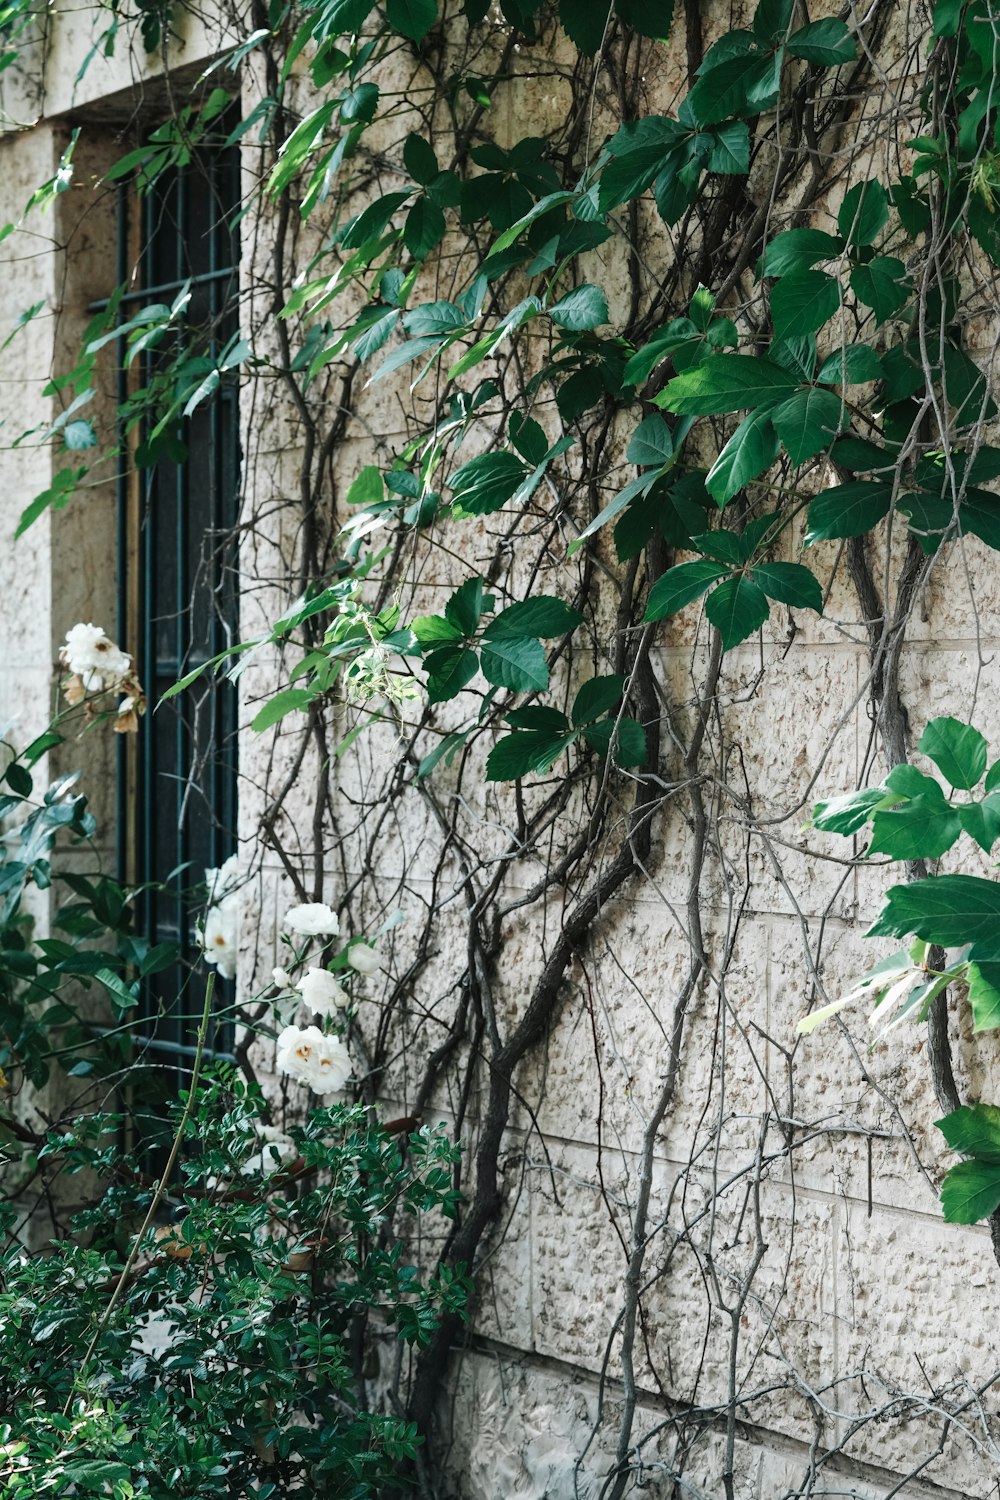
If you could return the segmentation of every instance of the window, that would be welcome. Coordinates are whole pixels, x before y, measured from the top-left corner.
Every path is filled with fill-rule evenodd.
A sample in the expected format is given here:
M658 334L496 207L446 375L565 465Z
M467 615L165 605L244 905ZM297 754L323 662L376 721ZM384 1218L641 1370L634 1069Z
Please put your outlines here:
M152 942L179 942L182 960L149 979L143 1001L149 1057L168 1094L176 1091L189 1064L204 999L205 965L200 960L193 923L203 899L205 869L222 863L236 848L236 732L234 690L227 681L208 673L181 696L162 703L166 688L235 641L237 617L235 529L239 483L238 388L225 376L214 394L169 436L168 450L148 463L148 433L140 429L125 443L118 481L119 635L134 645L151 708L137 737L121 749L119 767L119 862L123 879L144 888L138 900L137 929ZM208 356L216 356L236 332L238 313L238 261L239 151L235 147L196 152L188 166L167 172L141 197L130 186L119 190L118 283L130 282L119 310L123 322L150 303L170 304L188 286L184 335L194 334ZM119 401L161 376L177 349L167 338L120 376ZM217 1054L233 1045L228 1026L220 1023L210 1041ZM216 992L224 1006L229 985L222 981Z

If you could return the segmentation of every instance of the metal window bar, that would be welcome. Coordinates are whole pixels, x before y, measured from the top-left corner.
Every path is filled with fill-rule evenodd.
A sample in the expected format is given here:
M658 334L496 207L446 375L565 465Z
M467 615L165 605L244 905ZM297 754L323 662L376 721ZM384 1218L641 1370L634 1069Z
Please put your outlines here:
M203 882L205 867L220 865L236 846L236 724L233 688L223 679L208 677L183 697L163 703L144 723L137 741L119 748L118 856L121 878L145 889L138 899L138 930L152 942L177 941L181 948L181 961L148 980L143 995L143 1035L139 1060L150 1063L152 1094L172 1095L185 1083L204 996L205 968L195 939L192 894ZM187 461L172 457L139 471L122 441L118 474L119 638L138 643L139 670L153 706L169 685L235 639L237 594L230 536L236 520L239 480L238 394L234 381L223 379L217 392L184 422ZM192 287L189 324L210 329L210 354L217 354L236 327L239 242L232 225L239 206L239 156L235 147L196 153L189 165L167 174L139 203L139 286L124 295L123 305ZM118 189L117 282L122 286L129 278L136 197L127 184ZM231 1025L220 1020L210 1041L215 1056L231 1056ZM129 395L129 374L124 367L124 341L119 341L118 402ZM168 352L150 354L139 373L145 384ZM223 980L216 989L221 1009L230 1005L232 984Z

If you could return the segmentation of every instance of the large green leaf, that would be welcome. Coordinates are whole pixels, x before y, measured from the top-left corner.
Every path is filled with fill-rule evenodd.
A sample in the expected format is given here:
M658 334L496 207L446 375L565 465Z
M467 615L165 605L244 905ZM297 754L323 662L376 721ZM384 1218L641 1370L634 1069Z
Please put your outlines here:
M974 1028L977 1032L1000 1028L1000 963L969 963L966 973L969 989L968 997L973 1016Z
M793 55L820 66L833 67L851 62L856 57L856 45L845 23L837 18L830 17L815 21L795 32L788 38L787 49Z
M421 195L410 209L405 220L402 233L403 242L414 257L419 260L424 259L443 239L446 228L445 217L442 210L427 197Z
M615 10L621 20L644 36L663 41L669 38L674 9L674 0L615 0Z
M481 668L488 681L516 692L540 691L548 686L549 672L544 649L539 640L523 636L501 637L482 641L480 657Z
M929 877L889 888L885 907L868 932L868 936L916 936L929 943L951 948L973 943L976 951L971 955L975 960L1000 958L1000 883L961 873Z
M865 246L871 244L888 222L888 200L885 188L875 179L870 178L858 183L845 194L838 216L838 228L842 237L852 246Z
M583 617L578 611L556 597L542 595L518 602L508 607L491 622L484 633L484 639L495 640L531 636L550 638L565 634L581 623Z
M793 373L764 358L734 354L718 354L693 369L675 377L655 399L655 404L676 413L698 415L721 414L750 408L776 405L792 393L800 382Z
M812 387L796 393L776 407L771 414L775 430L793 462L799 465L829 447L849 420L850 415L841 399L831 391Z
M960 836L961 826L957 811L944 802L918 798L895 808L876 811L872 819L873 835L868 854L881 853L898 860L909 860L937 858L948 850Z
M713 590L706 600L706 613L719 632L723 650L728 650L753 634L769 618L769 603L761 588L745 577L739 576L728 579Z
M309 689L299 689L291 688L280 691L267 701L257 713L251 724L251 728L257 732L262 732L276 724L287 714L294 711L306 711L316 695Z
M606 297L603 291L595 285L586 283L573 289L547 310L553 322L569 331L588 331L608 322L609 314Z
M625 684L625 676L618 674L591 678L581 686L574 700L572 712L572 721L575 728L586 725L620 704Z
M779 442L771 420L771 411L752 411L731 436L709 472L705 482L706 487L719 506L723 506L748 484L772 465L778 456Z
M613 716L597 724L591 724L583 730L584 740L603 758L610 756L614 763L622 767L632 767L642 765L647 758L648 748L645 730L637 721L625 715L618 723Z
M689 132L675 120L657 116L647 116L640 120L623 125L608 144L612 159L602 173L598 189L598 208L602 216L621 204L644 193L660 173L671 150L686 140Z
M503 450L478 456L463 465L453 473L450 482L456 500L466 512L476 515L489 514L499 509L509 501L529 472L527 468L514 453Z
M849 836L861 830L870 820L874 810L886 797L884 787L866 788L817 803L813 811L813 823L817 829Z
M1000 795L995 794L986 797L983 801L960 805L957 810L963 830L987 853L991 852L1000 835Z
M651 414L640 423L630 439L626 455L628 461L640 467L660 467L671 460L674 455L673 438L665 419L657 414Z
M478 627L484 605L484 585L481 576L472 576L455 590L445 606L445 619L450 626L464 636L471 636Z
M826 539L843 538L864 534L878 524L889 511L892 500L892 485L875 480L855 480L821 491L809 506L807 531L805 539L807 545Z
M1000 1166L1000 1107L988 1104L979 1103L965 1106L934 1122L954 1151L973 1156Z
M817 262L835 259L841 256L845 247L842 239L818 230L807 228L796 228L779 234L766 245L762 259L761 273L766 276L781 277L791 272L809 269Z
M977 785L986 772L988 753L987 741L981 733L972 726L951 717L942 717L929 721L917 746L938 768L952 787L967 790Z
M597 51L603 40L611 9L611 0L560 0L559 13L561 24L572 42L586 55L591 56Z
M779 337L818 331L840 308L840 284L835 278L817 270L799 270L791 272L776 282L771 291L771 309L775 334Z
M437 9L436 0L387 0L386 8L387 18L391 27L404 36L416 42L421 41L433 26L437 18Z
M825 359L816 377L819 382L835 385L859 384L881 379L883 374L881 362L874 349L865 344L855 344L836 350Z
M428 702L435 703L452 699L472 680L478 669L478 658L475 651L461 644L447 644L433 651L424 659L424 666L428 673Z
M751 572L752 579L769 598L793 608L809 608L821 615L823 607L823 592L818 580L808 567L800 564L781 562L765 562L754 567Z
M972 1224L989 1217L1000 1205L1000 1165L975 1160L960 1163L950 1169L942 1184L941 1199L945 1222L959 1224Z
M547 772L563 752L576 739L576 734L559 735L547 730L527 730L510 734L499 740L487 758L485 778L489 781L515 780L528 774Z
M866 264L857 266L851 271L850 284L859 300L874 311L877 323L884 322L905 303L912 289L907 277L904 263L896 257L885 256L875 258Z
M699 125L707 126L719 123L732 117L749 117L769 109L777 100L780 84L781 50L777 52L757 51L733 57L704 73L687 96L686 106Z
M647 622L665 618L677 612L687 604L700 597L715 582L726 575L728 568L708 560L700 560L677 565L667 570L654 584L651 589L644 618Z

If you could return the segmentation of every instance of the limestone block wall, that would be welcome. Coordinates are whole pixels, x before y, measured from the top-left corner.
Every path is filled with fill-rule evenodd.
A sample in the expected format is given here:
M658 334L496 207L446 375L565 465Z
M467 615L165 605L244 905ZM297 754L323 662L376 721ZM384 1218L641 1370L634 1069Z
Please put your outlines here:
M713 666L710 632L696 605L667 624L654 664L663 745L659 773L669 793L641 870L608 900L566 967L545 1033L519 1066L497 1174L503 1208L478 1261L475 1318L455 1343L434 1420L440 1500L595 1500L610 1494L616 1463L630 1466L627 1493L737 1500L851 1495L869 1500L994 1496L1000 1464L1000 1279L986 1229L944 1226L936 1194L946 1165L922 1028L905 1027L873 1046L862 1010L802 1041L794 1025L823 992L832 999L882 953L862 939L889 877L883 867L855 868L842 842L805 829L811 803L882 775L868 707L871 671L865 623L838 547L824 543L814 562L830 592L822 621L777 607L760 637L728 655L711 695L697 777L704 779L712 832L697 854L684 756ZM356 720L340 700L306 729L296 715L261 736L248 725L295 657L258 655L240 678L243 994L264 995L288 902L302 896L339 905L346 932L373 932L395 910L406 918L381 938L387 969L363 984L353 1048L366 1096L384 1112L452 1123L467 1145L462 1187L471 1198L498 1038L515 1028L580 899L613 859L629 809L630 783L586 866L538 894L537 883L590 815L585 784L574 787L564 823L526 847L519 794L478 779L488 744L418 780L412 766L459 718L450 704L418 736L393 718L367 731L341 759L332 750ZM302 463L317 442L328 450L311 495L328 563L354 475L401 452L426 395L402 376L373 386L336 363L297 406L282 379L269 273L281 224L265 209L245 225L244 310L256 353L273 362L245 379L240 631L246 640L280 615L303 584ZM41 487L52 451L27 447L4 453L0 607L9 648L0 672L0 702L39 727L47 715L53 657L65 626L114 594L109 492L42 519L23 543L10 541L24 495ZM992 552L966 537L935 561L902 655L901 688L913 744L927 720L946 712L974 720L1000 753L995 654L1000 643L1000 569ZM18 334L25 378L0 386L7 421L45 420L52 407L39 393L100 287L108 203L93 186L83 212L59 200L62 232L41 257L5 244L0 324L43 296L53 311ZM0 140L0 218L16 216L37 180L54 170L74 119L97 122L80 187L81 203L119 141L131 89L152 98L162 62L127 53L73 88L88 29L77 22L49 38L41 122ZM500 525L487 517L450 562L418 538L402 574L401 605L412 614L438 610L464 568L488 570L507 555ZM551 77L509 89L487 128L501 144L552 128L568 109L572 85L557 43ZM998 1097L1000 1053L954 1010L951 1037L963 1098ZM668 111L685 76L681 38L648 54L647 107ZM189 77L223 45L226 26L206 23L174 59ZM631 1371L621 1361L635 1239L645 1248ZM406 128L386 119L372 194L392 187ZM281 1107L297 1107L264 1035L249 1056ZM500 898L488 953L470 940L478 898L496 877ZM590 270L625 306L625 269L613 250L594 252ZM992 380L997 333L991 305L968 348ZM609 435L604 499L623 481L625 429ZM265 149L249 137L243 144L247 196L269 169ZM401 96L419 98L420 64L405 56L391 63ZM497 588L523 598L528 562L497 565ZM542 575L545 592L570 593L581 576L563 563ZM883 44L889 75L910 36L901 23ZM433 274L441 298L461 279L444 256ZM241 80L247 113L266 82L250 67ZM317 246L308 229L296 242L289 280ZM669 241L649 222L650 260L667 263ZM376 1392L393 1381L394 1347L387 1337ZM625 1454L616 1453L623 1409L637 1409ZM707 37L741 18L709 6ZM687 995L692 953L703 943L707 966ZM609 670L609 646L596 631L592 669ZM597 580L592 603L606 625L614 613ZM614 129L603 100L594 129Z

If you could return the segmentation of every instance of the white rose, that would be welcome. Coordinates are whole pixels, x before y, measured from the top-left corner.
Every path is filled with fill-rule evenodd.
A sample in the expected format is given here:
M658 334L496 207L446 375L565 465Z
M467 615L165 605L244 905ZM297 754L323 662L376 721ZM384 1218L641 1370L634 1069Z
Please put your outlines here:
M287 970L279 966L275 966L272 971L272 982L274 986L280 989L289 989L293 987L293 982L291 977Z
M235 890L240 883L241 871L239 855L232 855L218 868L208 868L205 872L205 882L209 892L209 900L214 903L218 902Z
M353 1066L347 1049L338 1038L325 1036L318 1027L314 1025L303 1028L288 1025L277 1038L277 1068L312 1088L318 1094L338 1092L352 1074Z
M382 958L374 948L362 942L351 946L347 954L347 961L354 970L363 976L370 976L383 968Z
M329 971L321 968L310 968L299 982L297 988L304 1002L314 1013L325 1016L332 1016L337 1009L346 1007L349 1003L349 996Z
M87 692L99 691L116 683L129 674L132 664L130 656L122 651L106 634L102 628L89 623L80 622L66 633L66 642L59 655L71 673L79 677Z
M305 936L336 936L339 932L339 923L336 913L325 903L302 903L290 908L285 917L285 925L293 931Z
M237 958L238 914L237 898L232 895L207 910L201 937L202 945L207 961L217 966L220 976L226 979L235 979Z

